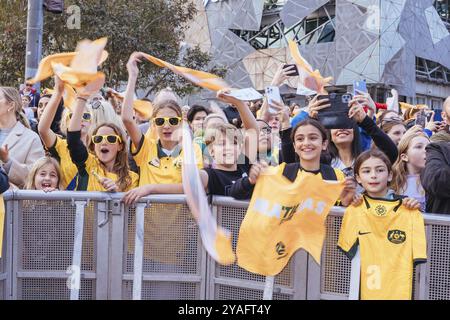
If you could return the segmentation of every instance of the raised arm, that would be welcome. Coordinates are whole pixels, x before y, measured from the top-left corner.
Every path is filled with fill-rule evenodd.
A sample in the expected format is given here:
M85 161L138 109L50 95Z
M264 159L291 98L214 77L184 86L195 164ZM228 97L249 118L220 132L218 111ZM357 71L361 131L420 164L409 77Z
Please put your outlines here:
M134 147L138 148L142 138L142 133L133 117L133 109L134 93L136 85L138 75L139 71L137 63L142 61L139 59L143 58L143 54L139 52L134 52L130 57L127 66L129 77L125 96L122 107L121 116L122 120L129 135L132 143Z
M56 134L51 130L51 126L54 119L63 95L64 89L64 84L57 75L55 78L55 90L42 115L38 125L38 131L41 138L44 144L47 149L51 148L55 144L56 138ZM63 122L66 119L62 119Z
M83 167L88 157L88 152L86 147L83 143L81 139L81 128L82 118L85 107L87 100L87 96L78 96L69 125L69 128L67 134L67 139L68 147L72 161L78 168Z
M236 107L240 115L243 125L246 130L245 134L245 138L244 153L250 161L252 163L256 161L257 157L257 149L259 132L259 128L257 122L250 109L244 102L233 97L225 95L230 91L226 89L224 90L220 90L217 94L217 98L222 101L233 105Z
M386 154L392 163L395 162L398 156L398 151L397 147L387 134L385 134L365 112L362 106L370 103L366 96L355 96L353 100L350 102L350 106L349 117L354 119L358 124L359 127L365 130L365 131L371 138L379 149Z

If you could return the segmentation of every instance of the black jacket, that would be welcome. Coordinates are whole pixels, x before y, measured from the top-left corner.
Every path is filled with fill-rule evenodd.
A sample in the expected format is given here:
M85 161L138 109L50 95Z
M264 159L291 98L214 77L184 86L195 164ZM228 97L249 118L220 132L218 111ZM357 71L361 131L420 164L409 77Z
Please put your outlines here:
M2 168L0 168L0 194L4 193L5 191L9 189L9 181L8 177Z
M430 143L426 148L426 165L421 174L421 181L427 197L426 210L429 213L435 213L450 214L450 143L447 142Z
M383 152L387 155L393 165L396 160L398 156L398 151L397 147L394 142L390 139L388 135L383 132L376 124L373 120L366 116L364 120L358 125L371 137L375 145ZM288 163L292 163L297 161L296 156L291 137L292 128L288 129L280 132L282 142L282 146L281 155L284 162ZM330 159L325 159L327 155L323 152L321 159L321 163L328 163Z

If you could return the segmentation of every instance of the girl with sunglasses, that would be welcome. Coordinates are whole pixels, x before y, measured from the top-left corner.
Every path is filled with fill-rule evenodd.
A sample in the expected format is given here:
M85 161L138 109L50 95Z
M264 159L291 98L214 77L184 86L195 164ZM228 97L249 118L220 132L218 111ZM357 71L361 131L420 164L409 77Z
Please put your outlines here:
M132 106L137 79L139 71L137 63L143 59L142 53L136 52L131 55L127 65L129 76L125 97L122 108L121 118L131 139L131 152L136 163L140 171L140 178L139 187L127 193L124 197L124 203L130 204L147 195L157 193L171 194L176 193L183 193L181 170L181 163L182 155L181 144L182 110L176 101L164 99L154 104L153 114L151 120L151 127L146 135L143 134L133 117L133 110ZM194 147L198 166L202 168L203 164L200 146L195 144ZM153 139L150 132L155 133L156 139Z
M61 183L63 190L75 190L76 176L78 171L76 167L72 162L69 152L66 139L56 134L51 128L52 123L59 106L61 102L64 91L64 84L56 75L55 80L55 90L50 100L42 113L38 126L38 131L45 148L47 149L48 153L58 161L61 167ZM83 111L80 119L81 123L80 138L85 146L87 143L87 137L92 121L92 114L91 109L87 106L83 104ZM69 109L65 109L60 124L61 132L66 135L67 133L67 126L73 114Z
M67 143L72 161L76 166L78 170L76 189L78 191L93 191L124 192L137 186L139 178L137 174L129 170L127 146L125 132L119 127L112 123L106 123L98 125L88 137L87 145L86 147L81 138L82 119L86 102L85 97L78 97L77 102L70 120L67 136Z

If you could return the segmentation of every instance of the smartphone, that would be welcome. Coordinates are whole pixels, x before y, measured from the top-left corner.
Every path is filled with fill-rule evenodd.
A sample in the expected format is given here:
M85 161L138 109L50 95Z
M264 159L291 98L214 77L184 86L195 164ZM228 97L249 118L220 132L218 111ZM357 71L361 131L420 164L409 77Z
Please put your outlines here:
M285 64L283 67L283 69L292 69L291 73L289 73L289 76L298 76L299 74L298 68L296 64ZM295 68L292 68L293 67Z
M415 122L415 125L419 125L423 128L425 128L426 124L427 117L426 116L425 112L422 110L417 114Z
M346 94L340 94L332 93L328 95L322 95L317 98L320 100L327 98L331 106L328 108L323 109L318 111L318 118L321 123L328 129L349 129L354 128L355 124L355 120L348 118L349 108L349 103L352 99L352 95L348 93Z
M442 109L434 109L433 111L435 112L434 121L438 122L442 122L443 121L442 114Z
M368 92L366 84L366 80L355 80L353 83L353 96L359 95L361 94L360 92L366 93Z
M280 93L279 88L275 86L269 86L265 88L265 92L268 99L269 109L269 113L274 114L278 113L280 111L276 106L274 107L273 101L278 101L276 102L282 103L282 99Z

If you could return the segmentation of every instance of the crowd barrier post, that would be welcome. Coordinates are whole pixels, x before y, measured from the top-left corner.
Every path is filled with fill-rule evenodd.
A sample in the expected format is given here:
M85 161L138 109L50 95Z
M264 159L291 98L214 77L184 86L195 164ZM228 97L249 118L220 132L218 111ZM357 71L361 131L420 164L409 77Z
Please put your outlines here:
M123 264L124 233L123 235L124 225L124 204L119 201L121 200L113 200L111 203L111 234L110 245L109 268L109 286L108 299L117 300L122 300Z
M72 265L69 269L70 276L68 280L67 280L71 290L70 295L70 300L79 300L79 293L81 282L81 264L82 248L83 240L84 218L84 212L86 204L86 201L75 201L76 210L74 239L73 248Z
M358 245L356 253L351 262L350 288L349 295L349 300L359 300L360 282L360 272L361 268L360 253L360 249L359 245Z
M159 287L167 291L169 299L292 299L296 300L343 299L359 299L360 266L359 251L351 261L336 247L344 209L334 207L328 216L326 234L320 265L304 250L297 251L283 271L273 278L256 275L246 271L236 265L221 266L208 256L200 241L196 224L186 206L185 197L170 195L152 196L141 199L134 208L121 203L122 194L67 192L56 192L48 194L26 191L5 192L5 220L3 257L0 263L0 299L157 299ZM413 298L419 300L450 299L450 215L424 214L428 262L415 267L413 286ZM172 205L182 205L176 210L182 219L176 222L180 231L187 232L191 236L186 238L189 243L181 254L184 258L167 270L143 257L154 249L145 247L146 216L151 217L156 212L171 212ZM239 225L244 217L248 203L223 197L213 197L212 212L220 225L232 231L234 249L238 239ZM178 248L177 244L170 242L169 248ZM68 277L66 272L69 265L72 272ZM170 223L165 232L173 230Z
M144 239L144 212L146 205L145 203L138 203L136 206L136 225L135 244L134 265L133 272L134 270L133 281L133 300L141 300L142 284L143 261Z

